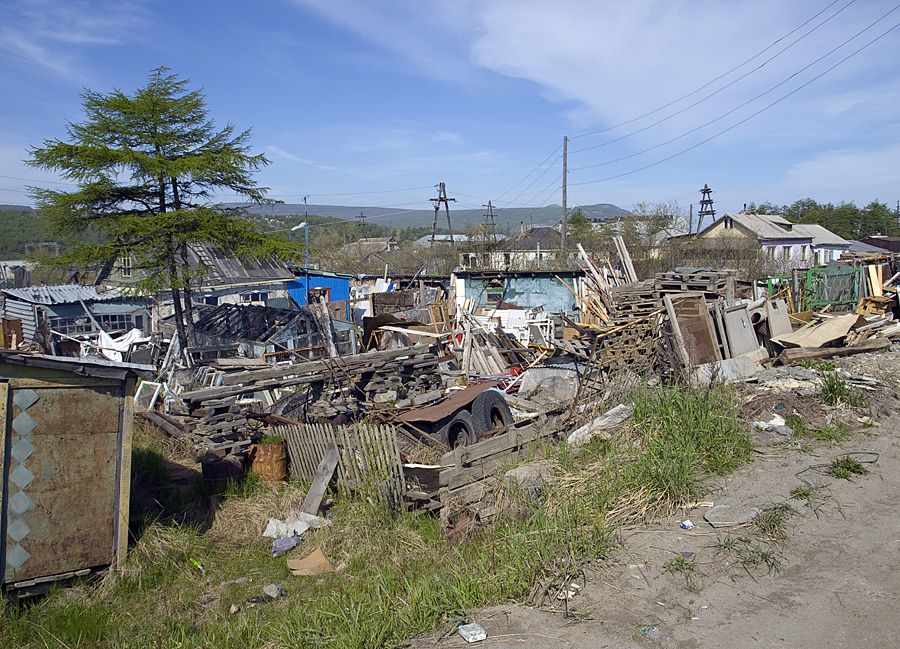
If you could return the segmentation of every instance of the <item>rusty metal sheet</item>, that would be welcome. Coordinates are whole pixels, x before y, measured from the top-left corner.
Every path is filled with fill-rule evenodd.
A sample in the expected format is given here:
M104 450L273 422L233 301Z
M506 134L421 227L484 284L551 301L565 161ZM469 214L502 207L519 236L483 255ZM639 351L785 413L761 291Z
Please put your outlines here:
M124 385L44 387L34 381L30 386L11 389L8 436L7 479L3 486L4 492L7 541L5 556L5 582L15 582L87 568L110 565L115 557L116 506L118 491L117 472L119 437L119 414L124 398Z
M451 415L460 409L470 404L481 393L500 384L500 381L489 381L472 385L463 390L453 393L443 401L435 405L411 410L396 417L396 421L407 422L425 421L433 423Z

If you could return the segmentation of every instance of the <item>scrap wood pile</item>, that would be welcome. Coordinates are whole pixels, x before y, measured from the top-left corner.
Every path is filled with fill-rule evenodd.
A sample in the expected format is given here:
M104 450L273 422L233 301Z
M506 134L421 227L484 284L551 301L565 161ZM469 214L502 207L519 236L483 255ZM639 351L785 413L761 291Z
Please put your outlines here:
M190 435L199 454L241 453L266 422L293 423L355 416L362 410L374 415L389 402L412 403L444 387L440 375L432 371L441 359L427 344L412 347L299 363L280 363L265 368L227 373L222 377L222 385L184 392L178 395L184 407L180 413L169 411L164 429L172 433L172 428Z

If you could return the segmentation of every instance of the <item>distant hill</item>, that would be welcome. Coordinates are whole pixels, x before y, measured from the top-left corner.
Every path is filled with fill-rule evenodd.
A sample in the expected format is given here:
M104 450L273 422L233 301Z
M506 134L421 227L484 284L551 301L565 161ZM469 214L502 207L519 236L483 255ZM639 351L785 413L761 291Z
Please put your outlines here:
M20 205L0 204L0 211L34 211L34 207Z
M434 209L416 210L401 210L393 208L371 207L357 207L326 205L278 204L270 206L246 206L247 212L275 218L303 214L305 209L309 214L337 218L349 221L357 221L361 212L365 217L366 222L395 228L416 227L431 227L434 219ZM524 222L526 226L554 225L561 219L561 207L557 205L535 208L518 208L494 209L494 221L499 226L515 227ZM572 209L579 209L589 218L603 220L628 215L628 211L611 204L602 203L592 205L576 206ZM454 209L451 203L450 214L454 230L462 230L468 222L484 224L486 209ZM442 209L438 219L438 228L446 228L446 216ZM226 204L231 207L236 207L240 204Z

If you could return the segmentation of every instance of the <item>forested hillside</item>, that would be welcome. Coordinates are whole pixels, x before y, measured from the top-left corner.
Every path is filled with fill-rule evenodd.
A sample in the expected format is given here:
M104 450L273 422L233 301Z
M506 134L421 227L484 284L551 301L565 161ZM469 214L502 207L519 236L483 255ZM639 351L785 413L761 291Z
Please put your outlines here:
M42 242L51 240L46 221L39 216L34 210L23 208L21 209L3 209L0 213L0 257L9 259L22 257L25 253L26 244Z

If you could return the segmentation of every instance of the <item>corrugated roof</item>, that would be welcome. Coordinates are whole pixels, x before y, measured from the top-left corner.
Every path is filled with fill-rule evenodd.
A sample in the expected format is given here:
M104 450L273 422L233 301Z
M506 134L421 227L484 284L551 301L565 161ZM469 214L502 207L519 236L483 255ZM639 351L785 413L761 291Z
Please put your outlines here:
M248 280L276 281L293 279L293 273L283 264L269 260L261 259L248 259L243 261L226 253L215 250L203 244L194 244L188 248L188 264L193 269L199 268L201 260L208 266L207 275L203 281L204 287L225 286L244 283Z
M23 288L16 288L0 289L2 293L13 299L30 303L47 305L76 303L80 300L87 302L103 302L115 300L146 300L146 298L136 295L127 287L116 287L98 294L97 287L74 284L69 285L47 286L35 286Z
M18 288L2 289L3 293L12 298L28 302L42 304L55 304L76 303L80 300L87 301L94 301L102 299L94 287L73 284L57 286L35 286L24 288Z

